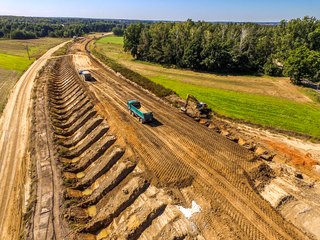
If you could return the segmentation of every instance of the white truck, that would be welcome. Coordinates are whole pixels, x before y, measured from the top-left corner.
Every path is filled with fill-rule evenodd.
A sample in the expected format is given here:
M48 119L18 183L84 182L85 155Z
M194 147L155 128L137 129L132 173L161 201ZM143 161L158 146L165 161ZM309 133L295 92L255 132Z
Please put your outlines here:
M79 73L83 78L85 81L89 81L93 80L91 73L87 70L80 70Z

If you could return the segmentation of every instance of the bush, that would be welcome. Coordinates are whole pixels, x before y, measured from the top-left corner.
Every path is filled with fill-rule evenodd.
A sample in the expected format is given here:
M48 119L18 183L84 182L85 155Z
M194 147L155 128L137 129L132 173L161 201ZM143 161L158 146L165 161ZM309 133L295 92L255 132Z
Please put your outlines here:
M283 72L282 68L275 63L274 62L272 59L273 58L269 58L265 64L263 68L264 72L264 74L271 76L282 76L282 70Z

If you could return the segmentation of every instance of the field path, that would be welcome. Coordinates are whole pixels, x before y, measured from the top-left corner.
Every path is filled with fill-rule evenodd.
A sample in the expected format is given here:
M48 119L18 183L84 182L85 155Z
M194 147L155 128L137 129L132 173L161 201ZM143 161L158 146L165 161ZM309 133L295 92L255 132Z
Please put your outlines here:
M9 99L0 121L0 239L18 239L21 220L23 197L23 191L26 168L25 170L26 163L24 160L26 156L27 147L29 136L30 114L30 109L32 101L31 97L34 81L38 72L45 64L47 59L58 49L66 43L66 42L51 49L31 65L27 71L25 72L17 83Z

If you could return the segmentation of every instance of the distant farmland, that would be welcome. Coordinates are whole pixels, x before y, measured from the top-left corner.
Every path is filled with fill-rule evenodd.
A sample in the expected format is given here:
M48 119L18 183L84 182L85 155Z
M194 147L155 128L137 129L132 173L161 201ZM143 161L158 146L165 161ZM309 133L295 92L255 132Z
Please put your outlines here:
M1 93L0 100L0 114L1 114L5 106L9 94L16 82L25 70L38 58L42 55L49 49L67 40L66 39L52 38L41 38L43 39L25 40L0 40L0 89ZM28 49L30 58L29 60L27 49Z
M173 90L178 93L181 97L185 98L188 93L195 95L200 100L206 102L216 112L225 116L243 120L266 126L308 134L316 137L320 137L320 104L312 98L305 95L301 88L292 85L287 78L247 76L218 75L214 74L194 72L195 71L166 68L160 65L133 60L130 54L124 52L122 47L124 38L111 36L97 40L96 46L97 50L104 53L108 57L137 72L153 81Z

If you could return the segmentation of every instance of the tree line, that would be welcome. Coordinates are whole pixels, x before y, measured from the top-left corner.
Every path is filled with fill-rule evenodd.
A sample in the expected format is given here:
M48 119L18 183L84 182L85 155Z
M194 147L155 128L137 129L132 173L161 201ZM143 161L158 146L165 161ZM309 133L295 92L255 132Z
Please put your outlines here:
M303 80L320 81L320 21L313 17L305 17L302 19L284 20L275 25L265 25L250 23L218 23L196 22L189 20L185 22L162 22L151 24L136 23L131 25L125 30L124 39L124 49L129 52L136 59L168 65L174 65L179 67L202 71L233 73L252 73L265 74L273 76L290 76L293 82L298 84Z
M134 23L134 21L124 20L111 20L91 19L69 18L49 18L27 17L5 16L0 16L0 38L15 39L29 39L45 37L62 37L69 38L75 36L81 36L88 33L93 32L110 32L114 29L119 35L123 34L123 29L127 27L128 24Z

